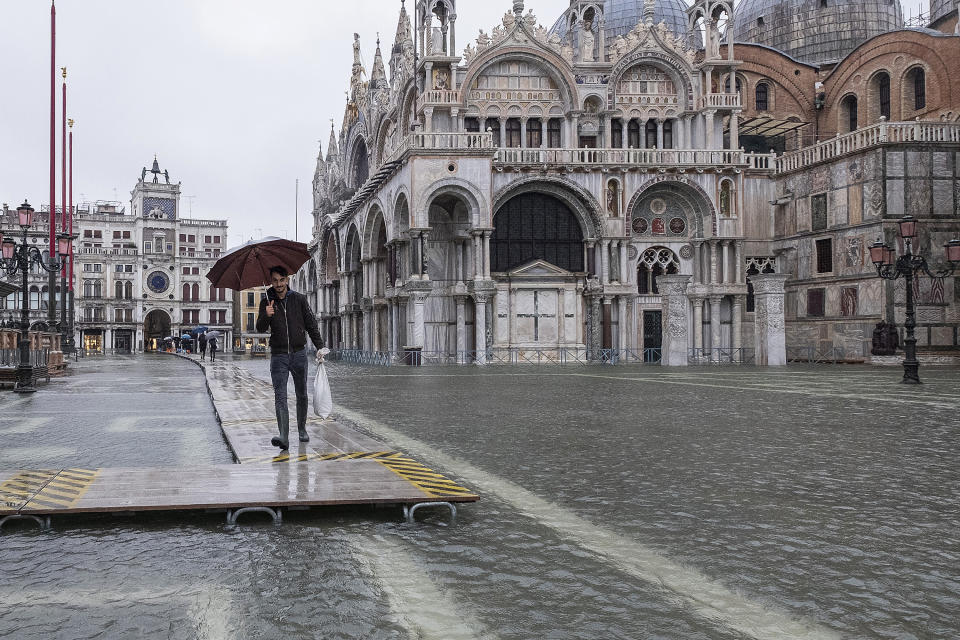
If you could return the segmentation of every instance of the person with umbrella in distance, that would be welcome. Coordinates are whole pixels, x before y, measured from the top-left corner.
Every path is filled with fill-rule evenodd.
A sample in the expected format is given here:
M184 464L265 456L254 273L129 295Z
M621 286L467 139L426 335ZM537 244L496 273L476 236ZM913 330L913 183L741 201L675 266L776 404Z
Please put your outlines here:
M289 289L289 273L285 267L279 265L269 268L272 286L267 290L267 297L261 300L256 325L257 332L264 333L269 327L271 354L270 368L275 397L275 405L280 436L271 439L271 444L285 450L289 449L289 413L287 401L287 387L288 375L293 377L296 396L297 424L300 442L309 442L309 437L306 430L306 421L308 412L306 334L310 337L318 352L324 345L316 320L305 296Z

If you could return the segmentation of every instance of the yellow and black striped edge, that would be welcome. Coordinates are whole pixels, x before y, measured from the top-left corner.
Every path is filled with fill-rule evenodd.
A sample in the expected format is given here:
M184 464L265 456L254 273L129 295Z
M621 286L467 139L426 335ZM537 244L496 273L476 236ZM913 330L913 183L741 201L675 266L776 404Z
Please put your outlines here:
M312 453L290 455L288 452L275 456L258 456L241 458L240 463L281 463L315 461L330 461L364 459L374 459L385 458L403 455L395 451L389 451L371 452L366 451L362 452Z
M94 482L99 474L99 470L77 469L64 469L49 479L26 503L22 508L23 510L58 509L70 508L76 504Z
M0 483L0 505L4 510L9 509L19 510L52 479L58 474L60 470L24 470Z
M427 467L401 454L383 458L378 458L377 461L391 470L426 493L434 497L471 497L475 495L468 489L459 485Z

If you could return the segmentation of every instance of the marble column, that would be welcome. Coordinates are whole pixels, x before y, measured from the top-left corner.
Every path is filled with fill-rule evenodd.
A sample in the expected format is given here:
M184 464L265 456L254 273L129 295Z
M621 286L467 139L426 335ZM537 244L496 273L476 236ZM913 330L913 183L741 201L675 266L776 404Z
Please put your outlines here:
M601 279L601 283L605 285L610 283L610 269L609 264L610 242L609 240L601 240L601 263L600 267Z
M657 149L663 149L664 139L664 118L656 118L657 130L656 136L657 142Z
M721 255L722 277L719 281L725 284L731 282L730 275L729 246L729 241L722 241L721 246Z
M413 321L413 333L410 346L424 348L425 344L425 324L424 311L425 301L430 294L426 291L416 291L411 294L413 299L414 305L413 312L414 316Z
M612 349L612 296L603 296L602 321L603 325L602 332L602 348L607 350Z
M738 123L740 111L735 109L730 116L729 122L730 150L737 150L740 148Z
M421 280L429 280L428 265L428 247L429 231L425 230L420 232L421 262Z
M486 303L490 298L490 294L486 293L474 293L473 296L475 303L475 338L476 364L481 365L486 364Z
M703 112L704 116L705 132L705 148L711 150L715 149L714 122L714 118L715 110L707 110Z
M711 319L710 317L711 337L711 360L718 361L720 356L721 339L721 316L720 307L723 296L719 295L709 295Z
M399 319L400 311L401 298L396 298L391 306L392 323L391 340L391 350L395 353L399 353L401 346L402 333Z
M424 107L425 123L425 133L432 133L433 127L433 117L434 107Z
M482 232L476 231L471 231L473 241L474 281L483 280L482 242Z
M371 350L379 352L385 350L380 340L381 331L380 322L380 312L376 307L372 307L367 315L372 316L372 321L370 324L372 332L372 338L370 342Z
M628 348L627 343L627 302L628 296L618 296L617 300L618 304L618 333L617 348L622 351Z
M492 235L492 231L483 231L483 249L481 257L483 265L484 280L491 280L490 261L490 240Z
M734 295L732 299L732 347L735 351L735 357L742 358L742 356L736 351L742 348L742 317L744 296L740 295Z
M611 282L614 284L620 284L622 276L620 272L621 262L619 254L620 241L616 240L610 241L610 258Z
M789 276L785 274L753 274L750 279L754 289L755 301L754 331L755 337L755 365L760 366L781 366L786 364L785 338L784 298L785 292L784 285Z
M703 312L704 298L700 296L695 296L692 299L694 313L693 318L693 327L694 333L693 348L696 350L698 358L702 358L703 340Z
M694 241L693 244L693 283L698 284L703 283L702 272L702 241Z
M739 240L735 242L735 267L734 271L735 275L735 282L739 284L744 283L743 268L743 240Z
M717 266L717 252L716 241L709 241L709 262L707 284L715 284L719 283L717 276L718 275Z
M604 138L602 148L613 148L612 139L612 117L608 116L604 116L603 130Z
M465 356L466 347L465 338L465 306L466 296L460 295L455 296L456 306L456 360L457 364L464 364L466 359Z
M632 274L628 267L628 252L629 242L623 239L620 243L620 253L621 277L621 283L624 284L631 282L632 278L631 279Z
M527 127L528 117L520 117L521 129L521 142L520 146L525 148L528 147L527 140Z
M663 332L661 364L665 366L686 366L688 362L688 326L686 289L691 277L687 275L662 275L657 277L657 284L662 300Z
M561 287L557 290L558 302L557 309L558 331L558 341L560 346L564 346L566 343L565 318L566 300L566 289Z
M544 117L539 118L540 126L540 139L541 141L540 148L547 148L547 124L548 118Z
M501 117L499 120L500 134L500 147L505 148L507 147L506 132L506 118Z

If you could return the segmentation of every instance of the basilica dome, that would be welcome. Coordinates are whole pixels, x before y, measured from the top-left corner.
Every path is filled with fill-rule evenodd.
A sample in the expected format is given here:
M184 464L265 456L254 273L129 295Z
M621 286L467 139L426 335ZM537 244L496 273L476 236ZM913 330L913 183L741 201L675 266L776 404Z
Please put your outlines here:
M608 48L612 43L617 35L625 36L639 23L643 21L644 0L606 0L604 7L605 35ZM687 25L686 4L681 0L655 0L654 25L664 21L674 34L680 36L687 33ZM567 14L565 13L554 24L549 33L565 38L568 30Z
M762 44L779 50L798 60L814 64L834 63L840 60L869 38L904 27L899 0L744 0L736 5L733 25L735 41Z

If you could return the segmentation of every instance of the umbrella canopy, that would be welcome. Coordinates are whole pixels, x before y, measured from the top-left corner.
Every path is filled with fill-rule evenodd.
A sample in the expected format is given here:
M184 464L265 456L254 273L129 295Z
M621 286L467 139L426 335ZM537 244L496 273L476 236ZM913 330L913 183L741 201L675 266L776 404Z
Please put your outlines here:
M184 340L192 339L193 336L189 334L184 334L179 337Z
M219 338L222 336L222 332L218 330L211 330L206 333L207 340L208 339L209 340Z
M208 331L208 327L204 326L199 326L195 328L190 332L195 336L199 336L198 335Z
M283 266L291 275L310 259L306 244L274 237L268 237L260 240L253 240L230 250L219 258L206 276L215 287L228 288L238 291L271 283L269 269L274 266Z

